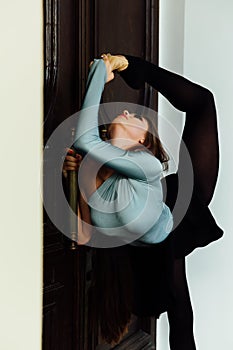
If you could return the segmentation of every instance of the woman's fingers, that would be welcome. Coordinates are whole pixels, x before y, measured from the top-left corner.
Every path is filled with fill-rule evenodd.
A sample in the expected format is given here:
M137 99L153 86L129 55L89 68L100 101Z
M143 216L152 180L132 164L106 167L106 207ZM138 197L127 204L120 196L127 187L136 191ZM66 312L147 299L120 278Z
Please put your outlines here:
M74 162L70 162L68 161L64 163L64 167L67 169L69 167L77 168L78 164L76 161L76 163Z
M78 158L74 156L70 156L68 154L65 158L65 161L70 161L77 162L78 160Z
M112 80L114 79L114 73L111 71L113 70L107 55L106 54L102 54L101 57L103 60L106 66L107 74L107 78L106 83L107 83ZM94 61L91 61L89 65L90 68L91 66L92 65Z
M65 176L66 178L67 173L65 172L70 171L77 171L80 165L82 160L82 156L80 154L76 153L71 149L66 148L67 154L64 160L62 171L63 170L64 177Z
M82 160L82 156L80 155L76 155L76 157L70 156L66 156L64 161L67 162L80 163Z
M75 154L75 151L74 150L70 148L67 148L65 149L67 153L71 154Z
M112 67L109 60L107 55L106 54L102 54L101 57L103 60L106 66L107 76L107 78L106 83L114 79L114 74L112 70Z
M114 79L114 77L115 77L113 72L110 72L108 76L108 78L107 82L108 82Z

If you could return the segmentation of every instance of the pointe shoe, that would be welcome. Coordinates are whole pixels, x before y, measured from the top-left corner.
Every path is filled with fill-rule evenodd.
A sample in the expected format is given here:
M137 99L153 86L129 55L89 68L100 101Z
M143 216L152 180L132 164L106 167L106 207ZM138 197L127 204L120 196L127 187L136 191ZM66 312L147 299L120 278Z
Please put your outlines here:
M124 70L128 67L128 61L124 56L120 55L112 55L109 53L107 54L103 54L100 56L104 59L106 57L107 57L111 65L112 69L112 71L117 70L119 72L123 71Z

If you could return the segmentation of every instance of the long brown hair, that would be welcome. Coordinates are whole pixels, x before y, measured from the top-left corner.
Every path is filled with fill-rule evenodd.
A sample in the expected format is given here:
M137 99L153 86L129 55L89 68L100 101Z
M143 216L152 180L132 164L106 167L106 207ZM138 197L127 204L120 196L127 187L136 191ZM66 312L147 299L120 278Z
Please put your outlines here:
M145 140L142 144L147 148L153 153L155 157L159 159L163 166L163 170L166 171L168 170L168 165L169 157L162 144L159 138L157 126L155 119L147 118L146 116L142 116L147 120L148 124L148 130L146 134Z
M93 250L93 260L92 281L89 290L89 296L90 304L89 317L92 330L99 326L101 335L103 340L112 345L119 343L128 330L133 310L133 279L131 262L130 260L128 246L121 246L123 247L96 249ZM168 163L169 158L160 141L158 135L156 121L145 117L148 122L148 127L143 144L153 155L159 159L163 166L164 171L168 169ZM108 132L109 125L103 125L100 129L101 138L106 141L110 138Z
M105 342L114 345L120 342L124 335L128 332L128 328L130 323L132 311L132 297L133 293L132 288L132 275L131 266L129 258L128 246L120 246L122 247L108 248L97 248L93 249L92 262L93 266L92 275L92 279L89 291L90 308L89 313L90 324L92 331L98 326L99 326L101 337Z

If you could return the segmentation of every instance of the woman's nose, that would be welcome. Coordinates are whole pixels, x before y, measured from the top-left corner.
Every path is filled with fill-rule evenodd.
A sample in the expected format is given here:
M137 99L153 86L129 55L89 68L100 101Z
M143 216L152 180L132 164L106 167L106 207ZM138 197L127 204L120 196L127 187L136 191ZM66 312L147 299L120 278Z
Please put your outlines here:
M129 116L130 112L129 114L128 110L124 110L123 113L125 116Z

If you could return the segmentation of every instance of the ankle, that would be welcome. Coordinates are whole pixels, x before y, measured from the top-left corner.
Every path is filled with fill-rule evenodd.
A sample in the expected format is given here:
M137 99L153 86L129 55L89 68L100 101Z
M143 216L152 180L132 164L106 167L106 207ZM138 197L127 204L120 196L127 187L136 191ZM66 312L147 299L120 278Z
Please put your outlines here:
M138 57L133 56L129 55L124 55L127 60L128 60L129 64L126 70L120 73L121 76L130 87L134 89L139 89L143 88L146 81L146 61Z

